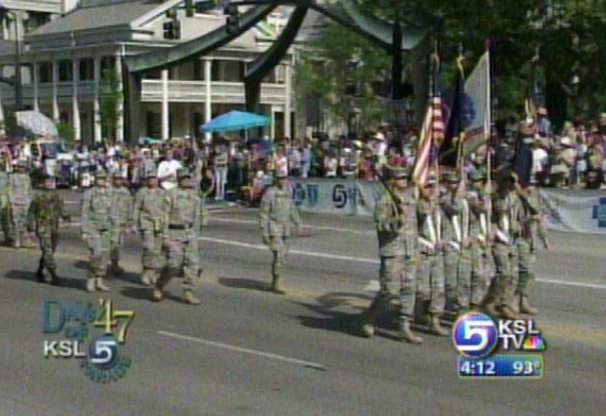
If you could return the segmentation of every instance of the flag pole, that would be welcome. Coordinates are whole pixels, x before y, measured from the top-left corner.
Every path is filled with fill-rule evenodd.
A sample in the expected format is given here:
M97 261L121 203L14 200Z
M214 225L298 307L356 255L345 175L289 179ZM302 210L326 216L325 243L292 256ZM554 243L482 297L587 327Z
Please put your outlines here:
M489 191L490 193L488 198L487 217L487 233L489 238L491 231L490 229L492 213L492 199L490 195L492 192L492 158L493 136L493 125L494 103L492 99L492 91L494 79L493 75L494 75L493 63L491 57L492 44L489 38L486 41L486 50L488 63L487 68L489 80L487 84L488 116L488 123L489 129L486 148L487 182Z
M432 125L430 131L430 154L435 151L435 158L434 158L436 181L436 189L438 193L439 191L440 180L438 154L437 149L434 149L435 143L434 137L433 114L433 100L435 96L436 90L436 81L433 75L439 73L440 69L439 67L440 63L439 56L439 32L434 41L434 50L432 56L432 66L435 65L435 68L431 68L430 75L430 91L429 104L432 109Z

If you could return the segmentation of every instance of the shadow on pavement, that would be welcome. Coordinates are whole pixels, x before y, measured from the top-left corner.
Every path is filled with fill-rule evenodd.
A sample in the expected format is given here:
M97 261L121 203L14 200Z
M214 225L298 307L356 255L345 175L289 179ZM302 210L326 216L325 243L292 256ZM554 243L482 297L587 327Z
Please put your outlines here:
M219 277L218 281L220 285L232 288L253 290L269 292L269 283L267 282L250 279L241 278L237 278Z
M56 287L69 288L78 290L83 291L85 290L86 280L85 278L73 278L61 276L59 272L60 281L60 285ZM5 276L10 279L19 280L30 281L33 283L39 283L35 274L35 271L11 270L6 273ZM47 283L44 284L50 284L50 277L47 276Z
M152 302L156 303L152 298L153 287L130 286L126 286L128 287L123 287L120 291L121 294L126 297L137 300L143 300ZM174 301L180 303L184 303L181 297L175 295L170 292L165 290L164 293L163 301L167 300Z

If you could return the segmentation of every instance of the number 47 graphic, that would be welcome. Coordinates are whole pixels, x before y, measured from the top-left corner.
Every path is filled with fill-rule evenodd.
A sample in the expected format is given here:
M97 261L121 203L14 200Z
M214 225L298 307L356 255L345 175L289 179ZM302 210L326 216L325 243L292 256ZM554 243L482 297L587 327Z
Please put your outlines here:
M100 304L102 308L97 319L93 324L94 326L103 327L105 334L113 334L115 329L118 325L119 320L124 320L117 332L117 342L123 344L126 339L128 329L134 318L134 311L130 310L115 310L111 300L100 299Z

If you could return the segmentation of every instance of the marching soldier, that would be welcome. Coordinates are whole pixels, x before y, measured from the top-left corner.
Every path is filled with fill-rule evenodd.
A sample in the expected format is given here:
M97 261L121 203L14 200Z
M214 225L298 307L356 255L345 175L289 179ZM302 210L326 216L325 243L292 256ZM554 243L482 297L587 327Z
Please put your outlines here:
M126 180L117 172L113 177L113 186L111 189L112 201L111 236L110 258L111 262L110 273L117 275L121 275L124 271L119 264L120 253L119 251L123 244L126 232L130 224L133 204L133 199L126 185Z
M442 251L443 247L443 237L444 217L438 201L439 191L433 178L429 178L420 192L420 197L417 202L418 235L419 251L419 262L417 271L418 289L418 303L421 308L420 312L429 316L429 331L435 335L448 336L448 331L441 326L440 318L444 311L445 305L444 268Z
M546 230L542 222L544 214L541 206L538 192L534 186L531 184L524 189L518 185L517 191L523 204L522 215L522 222L519 236L516 240L518 264L518 280L515 292L515 297L514 308L519 306L519 312L525 314L534 315L539 311L528 302L528 285L535 279L535 272L537 237L540 238L545 249L549 249L550 244L547 235Z
M87 190L84 195L81 208L81 231L83 240L87 243L90 252L89 261L89 272L86 290L92 292L97 289L103 291L109 291L109 287L105 285L103 279L106 277L109 260L111 243L111 222L113 206L112 190L108 188L106 182L107 177L105 171L98 171L96 174L95 186Z
M463 312L469 309L470 303L471 258L469 228L469 206L464 196L465 182L454 172L449 172L443 176L447 190L441 199L441 207L444 214L444 237L445 244L443 248L446 294L447 304L456 312Z
M377 204L374 216L379 244L380 266L379 274L380 288L364 317L364 323L362 329L364 337L372 337L374 333L374 322L380 310L384 308L394 293L399 292L399 334L401 339L414 344L422 343L422 339L411 331L410 324L414 317L415 299L417 282L415 278L417 246L416 236L417 230L416 205L413 189L407 187L408 173L402 168L390 167L386 173L389 189L384 192Z
M167 196L164 191L159 185L157 175L155 170L149 170L146 176L146 186L138 191L135 198L133 213L133 223L138 229L141 236L143 248L142 261L143 269L141 279L143 284L148 285L155 285L158 279L158 275L163 266L162 261L162 251L163 233L168 220L168 203Z
M56 190L55 179L52 175L45 175L41 178L43 181L43 189L35 194L29 210L29 222L33 227L42 252L36 274L37 278L39 282L45 282L44 273L44 268L48 271L51 277L51 285L60 285L60 279L56 273L56 264L54 256L59 240L58 229L61 220L69 221L69 216L65 213L64 208L63 199Z
M481 171L474 171L470 176L471 188L466 197L470 208L471 270L471 288L470 307L478 310L486 293L489 272L489 264L490 230L489 226L490 222L490 194L485 183L486 179L486 175Z
M517 255L513 238L514 234L519 233L519 215L522 208L520 199L516 193L515 188L517 184L517 175L510 171L501 171L496 175L497 189L492 202L492 222L496 228L492 251L496 274L492 281L487 295L483 302L486 312L494 316L500 316L506 319L515 319L516 315L513 309L514 281L514 267Z
M294 223L297 229L301 226L301 220L298 211L292 199L291 192L287 182L286 172L276 171L276 176L277 184L269 187L266 191L261 202L260 217L260 225L263 237L263 242L269 247L272 252L272 280L270 290L276 293L285 293L280 281L284 257L287 250L287 241L291 235L291 224Z
M30 176L25 170L26 166L22 161L15 164L15 171L10 175L8 191L8 198L10 221L10 231L9 231L11 243L14 248L19 248L23 246L26 241L27 231L27 216L32 197L32 186Z
M186 169L179 169L177 173L178 183L178 188L168 191L168 220L164 227L163 240L164 250L167 256L167 263L163 270L159 279L156 283L153 295L153 300L160 301L163 297L163 290L175 274L183 278L183 298L186 303L194 305L201 302L192 294L196 278L199 278L201 271L199 264L198 240L203 214L201 201L195 189L191 174Z

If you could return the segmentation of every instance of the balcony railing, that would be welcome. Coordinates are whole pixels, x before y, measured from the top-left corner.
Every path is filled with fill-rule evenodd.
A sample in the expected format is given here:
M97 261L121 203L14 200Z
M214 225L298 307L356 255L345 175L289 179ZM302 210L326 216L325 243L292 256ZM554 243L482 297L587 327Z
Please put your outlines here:
M175 81L168 82L168 98L170 102L204 103L206 99L206 81ZM244 83L236 82L230 82L214 81L211 86L211 99L213 103L238 104L245 104L245 99ZM261 103L269 105L283 105L285 101L286 88L284 84L275 84L263 83L261 91ZM142 84L141 101L146 102L162 102L162 80L143 79ZM94 98L94 81L80 81L78 85L78 96L80 102L91 102ZM60 102L66 102L72 100L73 88L73 82L58 82L57 87L57 97ZM38 87L38 96L39 102L49 103L52 99L53 93L52 83L40 83ZM10 105L14 104L13 89L3 84L0 88L3 104ZM32 84L25 84L22 89L23 99L26 104L33 102L34 89Z

